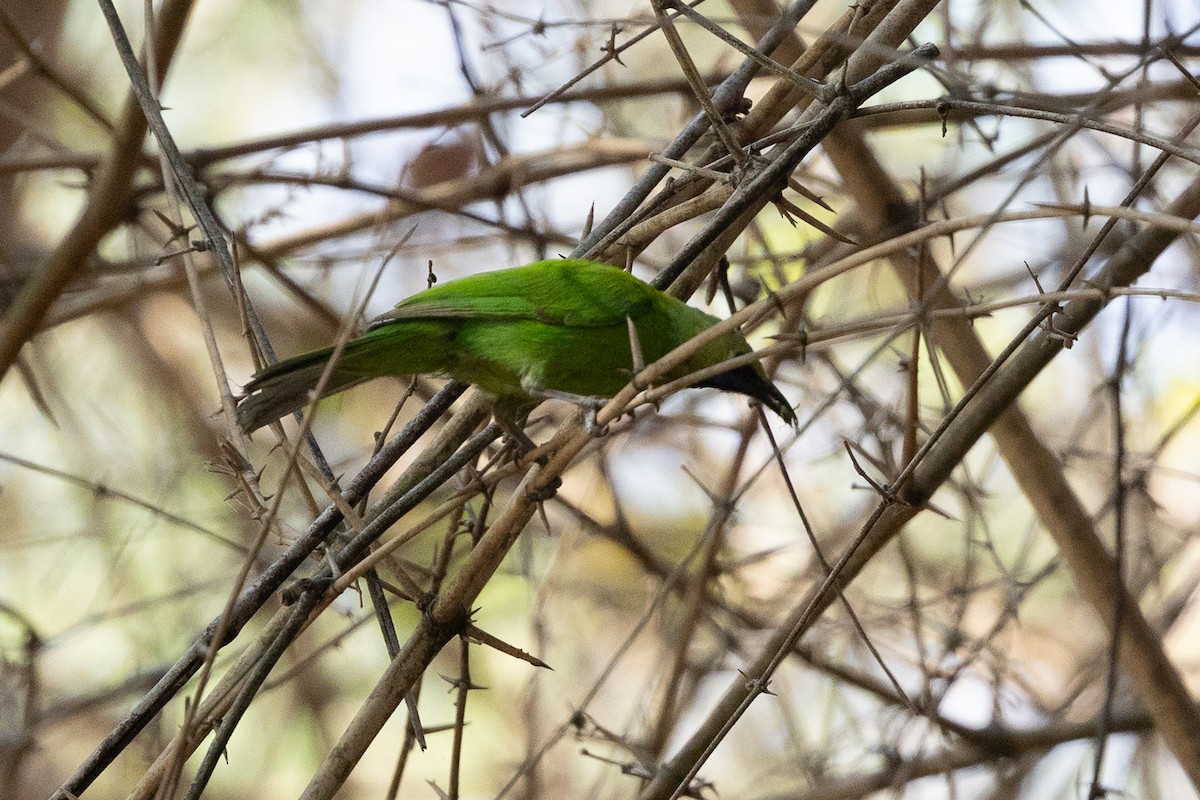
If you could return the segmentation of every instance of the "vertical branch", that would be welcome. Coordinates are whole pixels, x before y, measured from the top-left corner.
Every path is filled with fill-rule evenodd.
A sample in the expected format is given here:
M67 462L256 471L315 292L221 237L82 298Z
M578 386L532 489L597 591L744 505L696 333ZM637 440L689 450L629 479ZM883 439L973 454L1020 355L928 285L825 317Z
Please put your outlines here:
M1089 797L1101 797L1108 792L1101 783L1107 745L1115 711L1114 707L1120 670L1122 631L1127 593L1125 581L1126 537L1126 501L1127 487L1125 473L1126 441L1122 389L1129 365L1128 354L1130 332L1132 325L1132 302L1127 298L1123 304L1123 313L1115 363L1108 384L1112 418L1113 455L1112 461L1113 505L1112 609L1110 623L1110 640L1104 698L1096 736L1097 741Z

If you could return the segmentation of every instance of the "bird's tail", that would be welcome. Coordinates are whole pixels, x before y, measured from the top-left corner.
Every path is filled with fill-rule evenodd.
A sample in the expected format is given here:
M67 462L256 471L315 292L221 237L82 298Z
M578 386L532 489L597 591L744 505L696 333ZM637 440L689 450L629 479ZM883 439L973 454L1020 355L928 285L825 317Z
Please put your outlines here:
M333 348L325 348L282 361L257 373L247 385L236 409L238 425L246 432L251 432L295 411L302 409L316 399L314 392L333 355ZM321 390L321 397L329 396L374 377L354 368L354 341L346 345L338 364L334 365Z
M454 358L454 340L457 327L437 320L402 320L377 327L345 344L320 391L324 398L369 379L385 375L404 375L447 372ZM284 360L259 372L245 387L245 392L237 407L237 422L245 432L253 431L287 414L303 408L315 399L314 392L333 355L333 348L326 348Z

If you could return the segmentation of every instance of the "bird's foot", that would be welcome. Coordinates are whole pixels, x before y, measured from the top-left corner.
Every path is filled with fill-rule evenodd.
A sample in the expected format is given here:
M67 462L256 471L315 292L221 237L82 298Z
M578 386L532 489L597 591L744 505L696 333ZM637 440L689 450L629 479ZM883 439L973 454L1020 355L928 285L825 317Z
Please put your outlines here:
M515 461L519 462L536 450L538 446L524 431L520 425L500 415L495 416L496 421L504 431L504 445L512 451ZM546 456L542 454L536 461L544 466L547 461Z
M599 407L591 407L585 412L584 422L585 432L590 436L594 438L600 438L608 435L610 428L606 425L599 425L597 418Z

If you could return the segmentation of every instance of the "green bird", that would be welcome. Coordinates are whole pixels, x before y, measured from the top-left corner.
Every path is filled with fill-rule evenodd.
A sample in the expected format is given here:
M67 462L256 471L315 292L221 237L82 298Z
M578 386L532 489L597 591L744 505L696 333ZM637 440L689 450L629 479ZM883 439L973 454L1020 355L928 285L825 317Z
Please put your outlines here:
M521 267L476 274L430 288L400 302L394 309L372 321L365 334L346 343L323 389L323 397L383 375L440 374L474 385L497 397L499 408L527 410L537 400L549 397L584 400L613 396L629 382L636 364L650 364L719 321L611 265L576 259L540 261ZM247 433L306 406L334 351L330 347L284 360L257 373L247 385L237 408L238 423ZM758 362L699 381L694 386L737 392L758 400L791 425L796 420L793 410ZM671 381L752 351L743 337L731 330L705 346L665 376Z

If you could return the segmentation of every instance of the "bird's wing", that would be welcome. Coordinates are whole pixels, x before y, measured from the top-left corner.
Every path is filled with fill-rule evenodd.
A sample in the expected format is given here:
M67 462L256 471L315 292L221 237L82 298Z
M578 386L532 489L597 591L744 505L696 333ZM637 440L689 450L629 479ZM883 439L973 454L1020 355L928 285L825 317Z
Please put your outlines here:
M406 299L390 311L372 321L371 328L402 320L424 319L527 320L568 327L604 327L624 325L626 318L638 318L653 306L656 291L638 279L614 267L583 261L541 261L521 268L478 274L437 286Z

